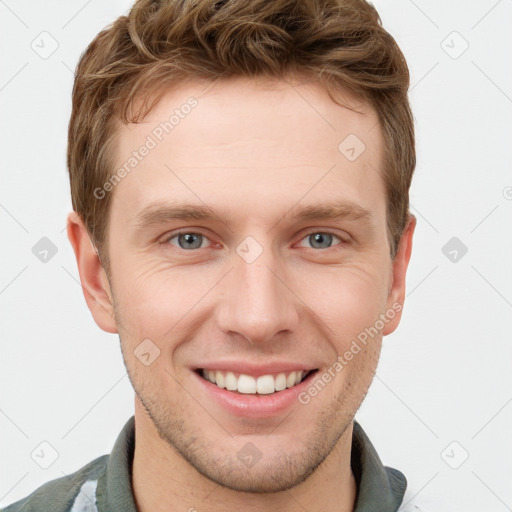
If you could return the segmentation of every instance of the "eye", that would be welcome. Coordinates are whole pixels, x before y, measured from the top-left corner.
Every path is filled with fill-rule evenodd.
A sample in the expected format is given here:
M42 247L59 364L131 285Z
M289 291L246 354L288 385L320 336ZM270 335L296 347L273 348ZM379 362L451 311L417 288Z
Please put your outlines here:
M306 236L302 239L310 242L313 248L318 249L330 249L333 239L333 238L337 239L342 243L347 242L338 236L332 233L326 232L313 232Z
M207 236L200 232L182 231L180 232L174 233L163 240L163 243L168 243L180 249L187 250L200 249L205 247L204 242L209 240ZM328 249L332 247L333 239L337 239L342 244L348 242L337 235L327 232L315 231L317 232L312 232L301 239L301 243L304 240L309 241L313 249ZM176 238L176 242L172 241Z
M177 247L185 250L202 248L203 246L202 242L209 239L203 233L183 231L181 232L175 233L165 239L163 243L169 243L176 246L176 244L171 242L173 239L177 239Z

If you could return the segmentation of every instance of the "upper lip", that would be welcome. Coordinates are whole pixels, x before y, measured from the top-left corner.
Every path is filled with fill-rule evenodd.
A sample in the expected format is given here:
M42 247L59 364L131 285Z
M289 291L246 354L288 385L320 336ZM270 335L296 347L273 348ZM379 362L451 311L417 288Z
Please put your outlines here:
M215 371L230 371L234 373L244 374L252 376L257 376L282 373L288 373L294 371L308 371L318 369L307 363L287 361L276 361L263 364L257 364L246 361L236 360L228 360L224 361L206 362L201 364L197 364L193 370L205 369Z

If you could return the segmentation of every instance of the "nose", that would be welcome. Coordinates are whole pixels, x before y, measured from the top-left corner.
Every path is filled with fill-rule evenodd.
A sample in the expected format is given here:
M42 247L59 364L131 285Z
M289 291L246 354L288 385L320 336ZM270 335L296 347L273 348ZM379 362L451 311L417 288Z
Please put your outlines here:
M222 283L221 303L217 307L217 320L219 328L229 336L240 335L246 338L253 344L260 344L272 341L279 334L294 332L298 324L300 301L294 292L292 283L284 263L279 261L270 249L265 248L255 260L246 259L235 252L231 260L233 267Z

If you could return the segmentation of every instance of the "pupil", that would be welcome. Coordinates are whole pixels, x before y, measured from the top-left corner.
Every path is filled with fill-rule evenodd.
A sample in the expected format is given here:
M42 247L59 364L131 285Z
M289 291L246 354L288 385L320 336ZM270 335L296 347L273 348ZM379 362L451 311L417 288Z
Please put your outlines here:
M329 242L332 236L326 233L317 233L313 235L313 240L312 245L315 246L315 244L319 243L321 244L326 241Z
M198 248L201 244L202 243L197 244L197 240L200 239L194 234L188 233L180 235L185 239L186 243L186 247L188 248L192 247L194 248ZM183 249L184 247L182 245L180 242L180 247L181 245ZM194 243L194 238L196 239L195 242L195 246Z

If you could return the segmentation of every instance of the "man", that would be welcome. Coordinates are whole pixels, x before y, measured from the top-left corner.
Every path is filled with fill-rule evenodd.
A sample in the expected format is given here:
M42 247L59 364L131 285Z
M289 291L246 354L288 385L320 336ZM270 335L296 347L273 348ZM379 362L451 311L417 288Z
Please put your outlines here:
M395 331L402 313L415 219L408 211L408 193L415 165L414 130L407 94L409 75L404 58L392 37L382 28L376 9L363 1L328 0L160 1L142 0L94 39L80 60L73 90L73 109L69 129L68 162L74 211L68 217L68 235L74 250L87 304L100 329L119 334L123 357L135 394L135 413L122 430L111 453L95 459L74 474L49 482L4 511L72 511L129 512L250 510L255 511L397 511L407 484L401 471L385 467L354 417L370 385L377 365L383 337Z

